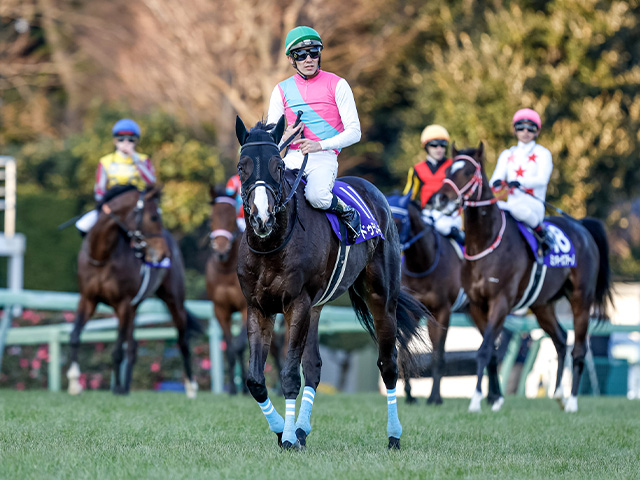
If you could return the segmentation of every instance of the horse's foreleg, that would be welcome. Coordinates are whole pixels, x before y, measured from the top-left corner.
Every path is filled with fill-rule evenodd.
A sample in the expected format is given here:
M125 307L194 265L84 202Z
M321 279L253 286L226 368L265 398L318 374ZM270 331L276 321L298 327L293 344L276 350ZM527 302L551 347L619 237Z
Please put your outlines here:
M306 445L306 438L309 434L311 430L310 418L315 397L317 387L320 381L322 362L319 349L318 326L321 308L316 308L311 311L309 328L302 357L302 361L305 383L300 409L295 426L296 436L302 447Z
M447 306L438 310L435 317L437 324L433 321L428 321L428 326L429 336L433 345L432 362L431 361L433 382L431 394L427 401L428 404L440 405L443 403L440 392L440 385L444 368L444 362L445 344L449 325L450 315L450 308Z
M554 393L554 397L561 405L564 409L564 393L562 387L562 380L566 355L566 351L567 333L559 323L555 314L555 310L553 305L546 305L538 307L532 308L532 311L535 315L541 328L547 333L552 340L558 355L558 362L556 382Z
M116 310L119 320L118 335L112 356L114 365L115 381L113 393L118 394L128 394L130 387L132 367L135 362L137 349L137 343L133 337L135 312L128 302L126 304L119 306ZM121 365L124 358L123 344L127 341L127 362L124 374L124 379L122 378L121 369Z
M572 361L573 365L572 370L573 374L571 394L565 404L565 412L578 412L578 406L577 397L587 349L587 334L589 322L589 308L582 308L578 306L573 308L574 320L574 331L575 335L574 346L572 352Z
M301 358L304 350L310 325L310 302L308 297L303 294L298 297L295 302L285 314L286 321L289 326L289 342L287 354L281 374L282 388L285 398L285 419L282 443L284 448L296 448L300 446L296 436L295 415L296 399L300 391L301 384L300 371Z
M237 394L237 388L235 384L235 370L236 354L234 350L234 341L231 330L232 322L231 313L227 308L223 308L214 304L214 314L218 321L222 331L224 341L226 346L225 355L227 366L229 382L229 394L233 395Z
M257 309L249 306L247 318L247 330L250 353L249 367L247 381L247 386L251 394L258 403L268 422L270 430L278 435L278 443L281 445L282 434L284 429L284 420L276 410L269 398L265 382L264 369L271 342L274 324L274 316L267 318Z
M80 336L84 326L93 314L96 307L96 302L83 296L79 302L74 322L74 326L70 336L71 356L71 363L67 373L68 383L68 393L71 395L77 395L81 393L83 388L79 381L81 373L78 361L78 352L80 344Z

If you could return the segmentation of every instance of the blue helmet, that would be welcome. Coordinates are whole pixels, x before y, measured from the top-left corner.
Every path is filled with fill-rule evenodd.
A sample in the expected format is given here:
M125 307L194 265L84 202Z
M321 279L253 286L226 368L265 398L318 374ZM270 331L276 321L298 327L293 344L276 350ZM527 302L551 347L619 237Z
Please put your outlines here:
M132 135L140 138L140 128L138 124L134 121L130 119L126 118L120 120L115 123L112 129L112 136L123 135Z

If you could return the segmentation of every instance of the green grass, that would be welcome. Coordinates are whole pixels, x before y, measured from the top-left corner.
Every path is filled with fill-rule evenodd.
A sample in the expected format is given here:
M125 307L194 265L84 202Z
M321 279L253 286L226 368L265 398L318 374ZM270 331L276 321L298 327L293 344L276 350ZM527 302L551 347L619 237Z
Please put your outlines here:
M79 397L35 391L19 392L0 389L0 477L11 479L45 478L90 479L189 478L305 479L494 478L506 479L525 478L640 478L640 403L620 398L581 397L577 414L564 414L552 400L508 398L503 410L495 415L485 405L482 414L467 414L467 399L445 400L443 407L407 406L401 401L399 410L404 429L401 452L386 450L386 399L378 394L317 395L312 418L313 429L305 452L281 452L257 404L251 398L216 396L203 391L194 402L174 393L133 392L129 397L116 397L107 392L85 392ZM284 399L272 395L276 407L283 414Z

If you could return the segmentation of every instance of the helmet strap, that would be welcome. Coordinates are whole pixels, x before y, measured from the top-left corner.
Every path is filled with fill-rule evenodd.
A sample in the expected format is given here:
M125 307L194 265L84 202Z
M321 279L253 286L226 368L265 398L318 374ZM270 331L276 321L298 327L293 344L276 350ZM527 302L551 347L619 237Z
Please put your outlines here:
M318 75L319 72L321 67L321 55L318 59L318 67L316 71L311 75L306 75L301 72L298 68L297 63L294 59L293 61L293 67L296 71L303 79L308 80L313 78Z

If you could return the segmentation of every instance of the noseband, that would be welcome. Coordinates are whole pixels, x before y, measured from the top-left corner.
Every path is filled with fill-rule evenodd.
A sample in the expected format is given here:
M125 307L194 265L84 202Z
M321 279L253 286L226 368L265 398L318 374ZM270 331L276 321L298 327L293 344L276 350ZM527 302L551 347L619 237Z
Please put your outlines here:
M263 164L264 160L256 157L251 157L254 163L254 169L250 176L243 182L241 190L241 196L243 203L243 207L247 215L250 211L250 207L247 202L252 192L258 187L262 186L271 192L275 200L274 213L278 213L284 206L286 202L282 202L282 174L285 169L283 161L278 168L279 180L275 179L268 170L268 164L272 157L267 159L266 172L261 172L264 168ZM241 148L241 154L246 148L250 147L263 145L270 146L274 148L278 156L281 156L277 145L271 141L258 141L245 143ZM259 178L268 176L264 174L268 172L269 182Z

